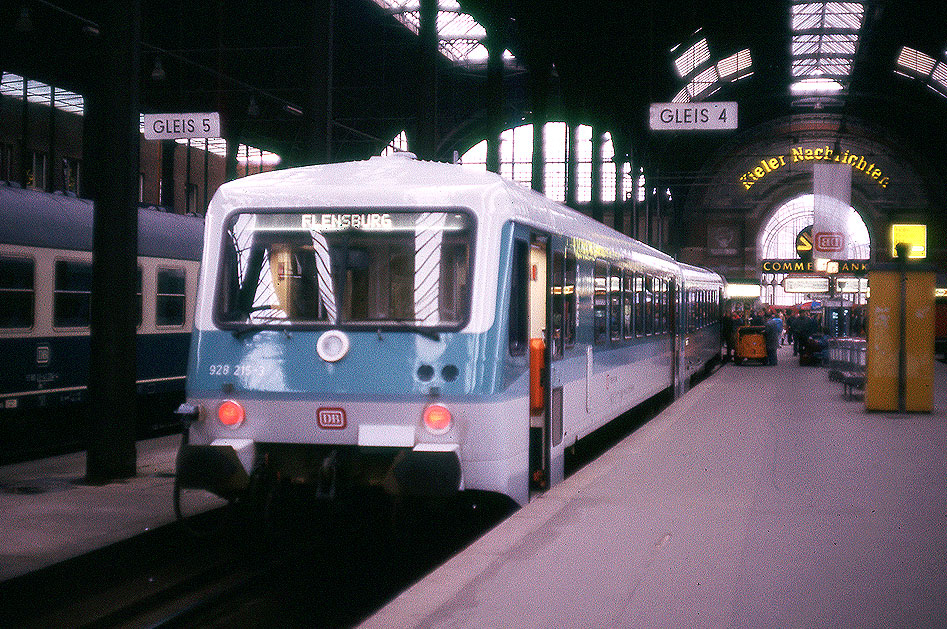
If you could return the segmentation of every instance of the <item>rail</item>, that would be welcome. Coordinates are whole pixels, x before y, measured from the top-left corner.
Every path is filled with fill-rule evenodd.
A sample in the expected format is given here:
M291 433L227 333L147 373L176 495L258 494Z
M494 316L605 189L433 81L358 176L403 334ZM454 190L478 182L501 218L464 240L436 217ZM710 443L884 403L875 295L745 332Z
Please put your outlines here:
M843 393L846 399L853 399L855 390L863 390L865 381L867 340L860 338L832 338L828 344L826 365L828 369L829 379L843 384Z

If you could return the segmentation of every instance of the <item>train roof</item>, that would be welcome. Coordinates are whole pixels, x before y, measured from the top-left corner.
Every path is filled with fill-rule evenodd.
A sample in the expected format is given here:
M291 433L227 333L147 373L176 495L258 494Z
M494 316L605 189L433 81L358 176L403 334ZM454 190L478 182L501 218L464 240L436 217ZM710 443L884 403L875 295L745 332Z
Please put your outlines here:
M368 160L301 167L256 174L221 185L208 210L208 220L220 220L219 213L243 208L338 207L356 207L369 201L373 207L424 205L436 204L466 206L473 197L489 199L501 196L509 202L488 204L490 219L503 220L514 219L569 235L628 250L653 262L658 261L670 268L679 264L668 255L643 243L631 239L581 213L494 173L467 168L454 164L417 160L410 152L372 158Z
M686 283L694 283L707 282L715 284L724 284L726 283L723 277L714 271L684 263L678 263L680 267Z
M7 185L0 185L0 243L44 248L91 251L93 239L93 205L92 201L60 193L49 193ZM149 257L200 260L202 246L203 220L198 217L175 214L149 209L139 209L138 255Z

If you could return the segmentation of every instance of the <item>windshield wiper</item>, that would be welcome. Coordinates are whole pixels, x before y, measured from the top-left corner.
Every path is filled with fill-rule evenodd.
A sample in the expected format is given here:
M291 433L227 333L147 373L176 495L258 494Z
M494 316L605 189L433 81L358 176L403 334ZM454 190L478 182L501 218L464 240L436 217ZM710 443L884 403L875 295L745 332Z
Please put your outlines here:
M253 324L231 331L234 338L240 339L248 335L253 335L268 328L264 325L260 324ZM289 330L281 327L277 328L287 339L291 339L292 335Z

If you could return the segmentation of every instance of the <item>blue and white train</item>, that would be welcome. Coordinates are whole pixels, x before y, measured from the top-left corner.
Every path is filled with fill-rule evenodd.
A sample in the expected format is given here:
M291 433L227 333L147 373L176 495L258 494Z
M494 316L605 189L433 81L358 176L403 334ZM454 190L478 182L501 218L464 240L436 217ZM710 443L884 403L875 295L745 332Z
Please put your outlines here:
M0 182L0 356L0 421L4 455L12 455L20 432L28 451L31 441L47 429L34 415L37 410L71 408L87 400L89 373L89 333L92 272L93 207L90 201L63 194L50 194ZM142 208L139 212L137 385L141 399L177 394L183 399L184 381L203 235L203 219ZM80 439L81 426L74 424L71 438ZM172 426L171 406L165 423Z
M723 278L712 272L681 264L662 253L500 176L401 155L350 163L314 166L259 174L222 185L206 214L205 242L187 381L189 439L177 457L180 486L207 489L226 497L239 497L256 476L306 486L323 495L336 495L359 486L378 486L393 494L447 495L467 488L505 494L520 504L563 478L564 449L648 398L681 384L720 357L719 320Z

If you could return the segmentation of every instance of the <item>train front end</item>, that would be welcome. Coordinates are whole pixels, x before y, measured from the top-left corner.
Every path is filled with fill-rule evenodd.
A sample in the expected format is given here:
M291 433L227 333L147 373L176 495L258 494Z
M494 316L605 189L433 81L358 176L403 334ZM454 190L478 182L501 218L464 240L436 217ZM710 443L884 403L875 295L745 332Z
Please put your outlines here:
M476 212L449 193L424 201L424 166L409 183L371 184L392 175L386 162L369 161L349 166L314 167L248 178L239 188L224 186L211 204L188 376L189 439L177 457L180 486L201 488L232 498L259 483L291 483L329 499L358 488L377 487L390 494L447 495L464 488L461 450L470 425L463 416L489 398L495 381L483 377L483 364L496 364L493 311L486 318L472 316L474 242L478 230ZM486 286L476 288L491 296L496 294L496 270Z

